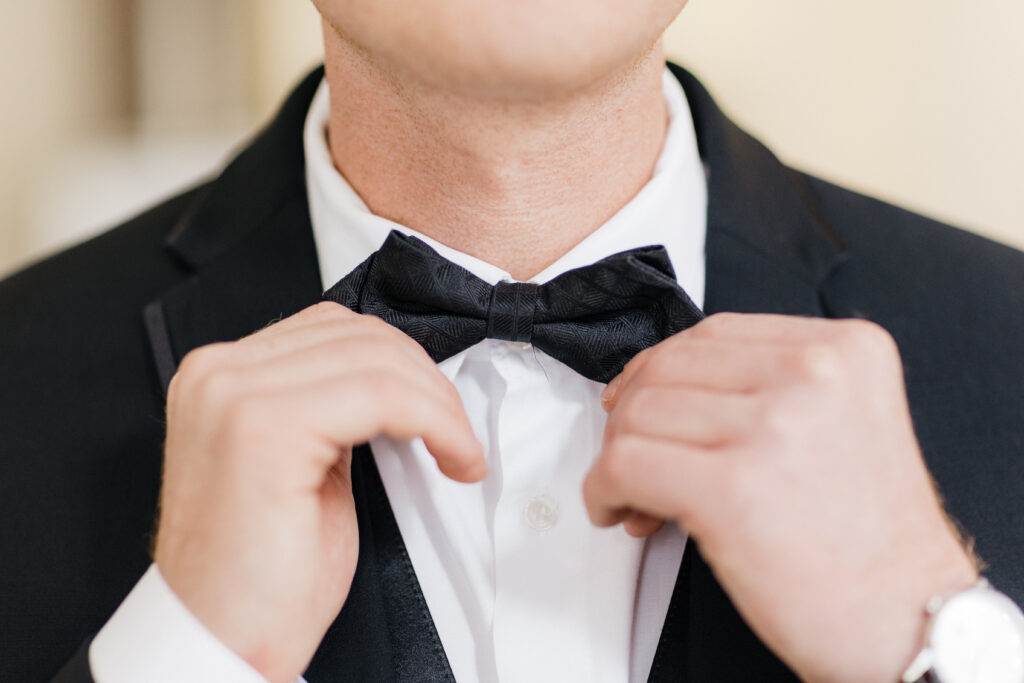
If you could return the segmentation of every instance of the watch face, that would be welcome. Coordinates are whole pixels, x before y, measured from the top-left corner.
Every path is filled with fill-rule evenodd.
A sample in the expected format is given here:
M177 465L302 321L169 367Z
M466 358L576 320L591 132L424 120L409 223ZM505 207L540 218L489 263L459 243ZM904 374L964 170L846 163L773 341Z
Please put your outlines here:
M989 588L976 588L955 595L946 602L935 616L930 629L929 645L934 657L933 669L940 683L1024 683L1024 619L1019 608L1006 596Z

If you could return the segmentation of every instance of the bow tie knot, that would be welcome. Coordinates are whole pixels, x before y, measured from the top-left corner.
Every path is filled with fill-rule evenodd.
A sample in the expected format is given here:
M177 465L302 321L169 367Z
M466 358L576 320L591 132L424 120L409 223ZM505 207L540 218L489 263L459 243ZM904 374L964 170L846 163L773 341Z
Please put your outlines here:
M533 328L539 287L536 283L503 281L497 283L492 290L490 304L488 310L486 337L506 341L531 343L533 334Z
M704 316L677 283L664 247L645 247L611 256L587 267L570 270L543 284L502 281L493 286L443 257L420 240L392 230L381 248L325 293L324 298L341 304L358 313L377 315L421 344L437 363L487 338L528 343L594 381L609 382L636 353L700 321Z

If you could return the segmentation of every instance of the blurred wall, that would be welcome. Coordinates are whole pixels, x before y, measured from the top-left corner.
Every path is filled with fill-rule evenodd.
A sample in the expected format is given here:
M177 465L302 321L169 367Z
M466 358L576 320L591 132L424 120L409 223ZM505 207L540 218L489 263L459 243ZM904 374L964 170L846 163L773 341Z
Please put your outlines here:
M321 59L320 31L315 10L302 0L0 0L0 92L4 93L0 119L0 275L86 237L128 217L215 170L269 116L292 83Z
M3 104L0 114L0 271L33 254L31 196L36 190L37 179L61 158L64 150L81 138L91 136L129 116L130 90L129 34L122 0L35 0L31 2L0 0L0 88Z
M697 73L731 116L769 144L783 159L841 183L1024 247L1024 40L1024 3L1017 0L922 0L839 2L816 0L693 0L665 37L668 54ZM307 0L0 0L0 87L5 103L0 113L0 274L95 232L212 171L270 114L293 82L318 59L320 35L316 14Z
M821 0L693 0L665 37L669 53L700 75L726 111L788 162L848 186L1024 248L1024 3L1019 0L861 0L852 3Z

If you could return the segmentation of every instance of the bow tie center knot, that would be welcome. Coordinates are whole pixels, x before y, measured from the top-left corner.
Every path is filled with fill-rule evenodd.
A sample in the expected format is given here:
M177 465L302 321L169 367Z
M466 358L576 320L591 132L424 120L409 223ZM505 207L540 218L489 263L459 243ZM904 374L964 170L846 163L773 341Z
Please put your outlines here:
M493 288L488 314L487 337L502 340L528 343L532 341L534 313L537 299L538 285L534 283L512 282L498 282Z

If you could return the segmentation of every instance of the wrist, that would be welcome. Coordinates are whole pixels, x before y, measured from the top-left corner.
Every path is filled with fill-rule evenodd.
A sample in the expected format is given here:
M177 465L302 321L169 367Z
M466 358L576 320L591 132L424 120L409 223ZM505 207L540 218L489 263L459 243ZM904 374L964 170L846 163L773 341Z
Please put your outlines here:
M936 596L950 596L972 588L981 580L975 562L958 543L955 549L933 563L930 571L922 573L916 581L911 578L912 586L907 592L908 601L904 603L904 609L914 627L907 630L906 637L901 640L902 646L897 668L887 673L886 680L899 680L914 659L921 652L922 644L927 641L930 618L929 607L935 604Z
M892 558L861 579L857 590L845 599L846 613L834 615L843 623L838 624L838 639L832 654L815 659L810 670L798 671L804 680L820 682L862 683L868 681L898 681L920 649L926 637L928 622L926 607L933 596L950 594L972 586L979 578L974 566L959 546L937 553L938 548L918 548L899 559Z

